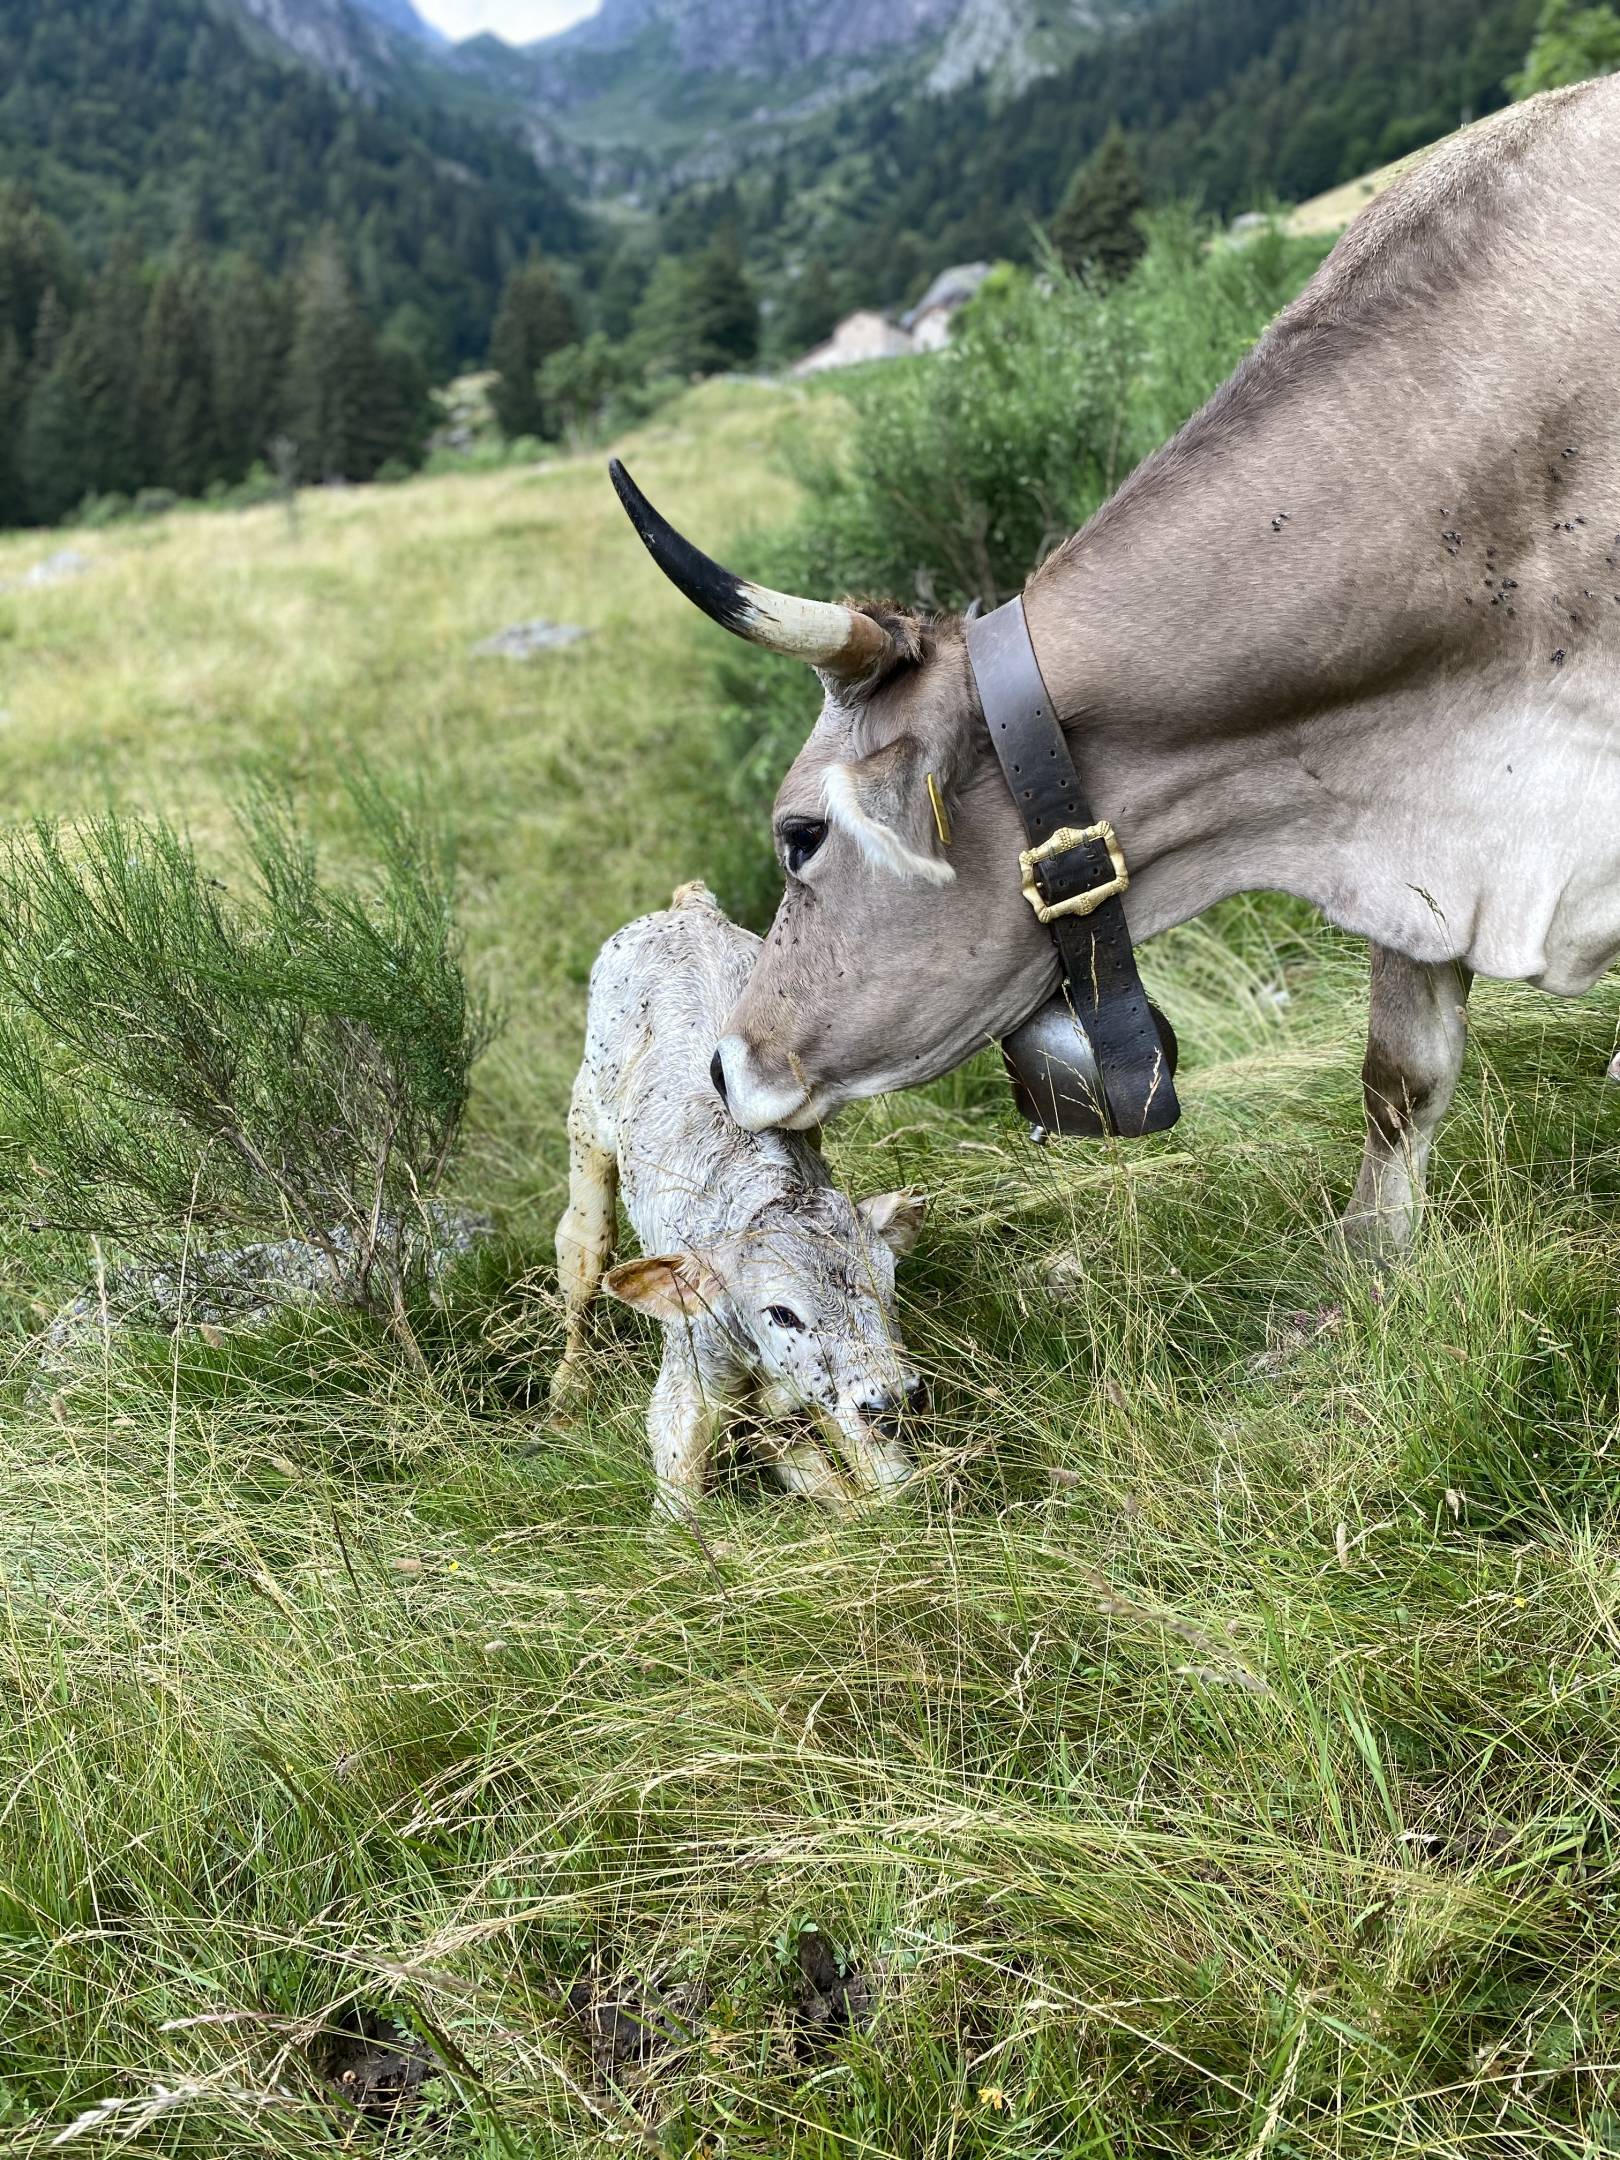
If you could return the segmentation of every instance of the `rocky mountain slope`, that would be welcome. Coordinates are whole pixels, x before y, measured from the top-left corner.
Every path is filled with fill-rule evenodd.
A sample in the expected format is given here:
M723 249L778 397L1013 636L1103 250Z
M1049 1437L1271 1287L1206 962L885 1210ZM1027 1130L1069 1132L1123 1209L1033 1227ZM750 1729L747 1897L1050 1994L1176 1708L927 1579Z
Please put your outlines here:
M720 178L748 161L780 133L857 96L883 91L898 108L920 97L947 96L978 82L1000 97L1014 94L1163 4L1163 0L847 0L835 7L821 0L605 0L597 14L563 32L516 52L487 37L454 49L449 64L518 114L527 134L590 188L609 193L655 179L661 184Z
M395 33L414 39L431 47L443 47L449 43L444 34L426 20L408 0L357 0L357 4Z
M597 14L527 49L536 96L565 110L611 96L621 70L656 59L665 88L679 95L684 83L725 81L748 85L755 98L777 106L802 93L811 72L825 89L871 89L877 71L891 72L897 89L949 93L978 77L1007 92L1048 73L1088 43L1145 14L1157 0L848 0L836 7L819 0L604 0Z
M598 12L562 33L519 49L487 35L449 47L407 0L227 0L279 45L352 93L377 97L402 86L513 130L543 166L564 166L587 191L605 194L723 177L768 149L778 132L879 90L899 109L918 98L946 97L981 83L997 98L1015 95L1170 0L839 0L604 0Z
M361 92L374 91L387 81L402 62L410 33L358 0L233 0L237 9L279 46L347 90Z

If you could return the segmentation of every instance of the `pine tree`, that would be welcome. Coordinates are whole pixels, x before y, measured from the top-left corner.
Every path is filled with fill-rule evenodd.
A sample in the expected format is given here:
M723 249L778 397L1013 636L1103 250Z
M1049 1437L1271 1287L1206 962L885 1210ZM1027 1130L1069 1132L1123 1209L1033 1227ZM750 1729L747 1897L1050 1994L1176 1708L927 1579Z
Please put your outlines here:
M835 282L826 259L818 255L809 259L791 290L781 316L778 340L783 351L794 357L822 343L832 334L841 313Z
M93 485L85 463L86 432L83 404L77 388L78 358L70 342L72 326L55 288L46 291L37 316L33 346L33 366L16 456L29 520L54 524L71 512Z
M0 182L0 336L8 330L14 335L24 364L33 358L37 321L47 293L54 292L70 307L76 301L82 279L63 229L40 209L30 192L20 184Z
M296 445L299 477L306 482L369 479L393 451L378 405L382 360L376 336L359 303L335 235L328 232L313 245L299 277L284 402L285 427Z
M200 259L190 247L183 248L163 267L151 292L142 333L137 381L137 404L149 467L148 480L188 498L199 497L220 468L220 454L214 426L214 384L204 277Z
M691 275L688 264L680 258L665 255L658 260L635 311L631 342L636 356L650 375L692 373Z
M526 435L542 436L555 431L542 403L537 382L539 369L551 354L579 341L579 324L571 298L557 273L539 255L533 255L506 280L492 332L487 363L497 376L491 390L491 404L501 430L508 439Z
M60 521L89 494L129 493L161 473L163 452L143 424L137 401L137 371L148 304L138 245L126 237L114 243L103 270L71 318L52 288L39 310L34 341L34 363L16 458L32 517L48 522Z
M0 321L0 529L22 524L28 516L28 505L24 487L19 420L26 408L27 372L20 342L14 329Z
M1147 248L1139 217L1147 202L1141 174L1124 133L1112 126L1093 156L1075 172L1049 230L1052 242L1063 262L1073 271L1111 283L1125 276Z
M745 274L735 227L727 224L692 262L688 280L688 371L705 375L744 365L756 358L759 342L759 303Z
M132 494L150 478L171 485L161 470L161 457L145 430L138 392L138 358L142 349L149 301L146 269L138 237L126 231L115 239L74 329L73 377L82 415L87 492Z
M621 342L630 336L636 312L647 289L652 272L651 261L637 248L625 244L615 252L603 273L596 292L597 327L610 339Z
M210 336L213 354L213 417L222 477L233 481L241 479L255 463L269 458L269 446L281 427L281 387L287 361L289 329L286 291L251 258L233 253L216 264L209 293Z

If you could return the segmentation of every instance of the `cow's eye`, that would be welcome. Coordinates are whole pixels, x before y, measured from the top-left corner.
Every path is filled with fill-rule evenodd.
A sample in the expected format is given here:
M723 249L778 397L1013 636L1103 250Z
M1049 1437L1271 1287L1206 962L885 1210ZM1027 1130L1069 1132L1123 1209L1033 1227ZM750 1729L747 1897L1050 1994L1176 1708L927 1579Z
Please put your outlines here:
M780 1305L774 1305L766 1309L765 1317L775 1326L789 1332L803 1332L806 1324L799 1315L790 1308Z
M794 819L782 823L780 837L786 869L790 875L795 875L818 851L826 838L827 826L823 820Z

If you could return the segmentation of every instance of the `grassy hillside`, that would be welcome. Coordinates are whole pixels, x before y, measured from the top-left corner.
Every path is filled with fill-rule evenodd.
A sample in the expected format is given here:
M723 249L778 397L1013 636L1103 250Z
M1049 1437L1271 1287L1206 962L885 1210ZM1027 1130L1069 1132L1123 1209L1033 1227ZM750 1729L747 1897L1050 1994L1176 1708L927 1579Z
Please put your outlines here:
M1567 1007L1487 985L1425 1237L1408 1269L1380 1285L1344 1271L1327 1230L1355 1165L1364 955L1281 902L1241 903L1160 943L1147 966L1186 1044L1185 1123L1162 1143L1029 1149L989 1068L851 1115L831 1147L853 1186L924 1183L935 1209L904 1283L904 1323L936 1386L922 1479L892 1511L840 1526L739 1482L708 1508L701 1537L650 1528L641 1420L657 1347L629 1315L604 1318L590 1412L558 1427L522 1399L559 1342L548 1254L586 969L602 935L697 872L744 890L760 836L736 831L711 715L717 639L647 567L595 460L307 498L296 536L276 509L73 536L94 568L61 587L0 593L0 775L13 816L122 802L186 817L228 884L234 857L222 801L252 767L291 767L323 839L361 857L340 773L357 745L387 778L424 778L459 842L472 965L506 1010L459 1183L502 1240L453 1282L418 1369L358 1322L290 1321L271 1337L136 1341L69 1387L30 1393L40 1323L94 1274L91 1252L13 1225L1 1245L0 1535L7 1718L0 1735L0 2141L8 2152L66 2149L299 2156L380 2146L313 2069L364 2016L414 2031L444 2066L385 2149L438 2156L1152 2156L1603 2155L1620 2150L1616 1305L1620 1138L1614 987ZM635 442L637 477L727 553L791 500L775 456L789 425L837 425L835 404L715 385ZM475 638L537 614L588 625L590 640L524 667L470 656ZM50 550L39 534L0 539L0 582Z

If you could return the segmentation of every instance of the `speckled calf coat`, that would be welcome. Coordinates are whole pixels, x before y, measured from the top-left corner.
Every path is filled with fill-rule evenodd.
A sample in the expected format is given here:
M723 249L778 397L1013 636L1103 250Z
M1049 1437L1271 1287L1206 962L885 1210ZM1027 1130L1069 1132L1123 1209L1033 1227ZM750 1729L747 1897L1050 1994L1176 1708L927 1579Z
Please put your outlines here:
M924 1203L911 1191L882 1194L855 1205L833 1186L821 1153L805 1133L744 1132L730 1119L710 1080L709 1063L722 1018L738 998L758 955L759 940L730 922L703 885L681 887L669 910L634 921L605 944L591 974L586 1047L570 1106L570 1202L557 1230L558 1267L569 1320L568 1348L552 1389L565 1402L579 1387L585 1314L599 1287L664 1321L664 1357L647 1423L661 1510L678 1513L700 1499L721 1426L752 1405L777 1418L808 1409L842 1461L842 1475L815 1438L783 1436L772 1448L773 1467L782 1484L833 1505L854 1493L883 1493L904 1481L912 1467L897 1438L901 1415L921 1405L922 1387L901 1346L893 1314L894 1260L915 1241ZM619 1191L645 1257L609 1270Z

